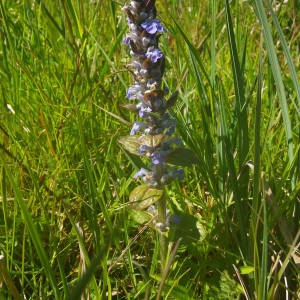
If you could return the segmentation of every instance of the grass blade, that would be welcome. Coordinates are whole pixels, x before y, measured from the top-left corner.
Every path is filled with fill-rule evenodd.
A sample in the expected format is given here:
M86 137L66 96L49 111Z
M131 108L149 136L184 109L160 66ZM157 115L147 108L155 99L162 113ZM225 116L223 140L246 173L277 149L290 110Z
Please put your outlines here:
M267 3L270 14L274 23L279 36L280 41L282 45L283 51L286 57L288 66L290 71L296 94L296 96L298 100L298 108L297 105L294 105L297 112L298 116L300 116L300 85L298 77L295 66L292 59L289 49L289 47L284 36L284 34L280 25L277 17L275 13L269 0L267 2Z
M6 166L2 159L1 160L6 171L6 174L8 178L10 183L12 186L15 193L15 197L18 203L22 213L23 219L24 217L24 222L28 228L33 243L43 266L45 275L48 279L51 285L54 295L55 299L61 299L60 294L56 280L55 275L52 269L50 264L50 260L46 253L36 227L33 221L29 211L25 202L18 187L15 182L9 170Z
M235 91L235 110L237 118L237 130L238 140L237 151L239 166L240 177L237 183L233 182L233 186L237 184L239 190L236 198L237 216L240 230L241 230L242 248L245 252L248 249L245 228L246 230L245 217L245 212L247 209L245 205L246 201L241 201L248 199L248 189L249 175L248 168L243 171L243 167L249 151L248 128L248 122L247 109L245 101L244 83L243 74L241 70L234 33L229 4L229 0L225 0L225 4L226 18L228 34L228 38L230 49L231 63L232 67ZM231 173L231 177L237 176ZM231 167L231 168L233 172L233 167Z
M265 10L263 6L263 2L259 0L254 0L255 6L255 10L260 23L262 27L262 31L264 38L267 51L273 75L275 83L277 88L278 96L282 112L282 116L284 125L286 138L286 142L288 147L288 153L289 161L292 162L294 157L294 147L292 131L287 100L286 97L284 85L278 60L276 53L275 47L270 28L268 23L267 16Z
M247 114L247 109L245 100L244 81L244 77L239 60L238 54L233 27L230 11L229 2L230 1L226 0L226 6L225 4L226 12L226 17L228 33L228 38L230 49L231 60L233 75L235 91L235 95L236 101L235 106L238 124L238 147L239 167L242 167L248 154L249 148ZM243 179L247 181L247 176ZM247 192L245 195L245 200L247 197Z

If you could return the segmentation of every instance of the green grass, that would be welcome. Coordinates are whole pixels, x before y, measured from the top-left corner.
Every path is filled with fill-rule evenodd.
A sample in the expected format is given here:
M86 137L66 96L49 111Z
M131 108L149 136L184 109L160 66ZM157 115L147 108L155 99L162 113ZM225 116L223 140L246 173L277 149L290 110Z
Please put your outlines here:
M158 234L146 223L137 224L128 205L129 194L137 184L131 178L142 162L120 148L118 138L128 134L134 116L119 107L127 102L125 92L133 79L125 66L129 59L128 49L122 45L122 38L128 27L121 9L125 1L22 0L16 1L3 0L0 4L0 172L0 299L77 299L90 297L94 299L233 299L284 299L287 291L291 300L300 296L299 280L300 160L300 94L299 1L291 1L274 3L269 1L201 1L157 0L158 15L169 31L160 38L160 45L166 56L167 63L164 83L172 92L179 90L179 99L172 112L177 120L177 133L195 154L198 164L186 169L185 180L168 186L168 206L173 214L182 215L180 226L172 225L168 234L170 245L165 272L160 274Z

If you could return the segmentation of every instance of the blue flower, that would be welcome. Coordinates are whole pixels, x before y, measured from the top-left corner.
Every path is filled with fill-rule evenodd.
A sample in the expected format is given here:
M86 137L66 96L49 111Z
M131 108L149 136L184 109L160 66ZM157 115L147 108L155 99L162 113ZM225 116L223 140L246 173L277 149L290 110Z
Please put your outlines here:
M141 145L138 150L138 152L140 155L144 155L148 153L152 150L152 148L146 145Z
M139 112L139 116L143 118L147 117L148 113L150 113L152 111L150 107L145 107L141 106Z
M135 92L136 92L134 88L133 87L129 87L128 91L127 89L126 97L130 100L133 100L137 97L135 97Z
M163 54L159 49L151 47L149 49L148 47L146 54L145 54L147 58L150 58L153 63L155 63L164 56L163 55Z
M134 135L135 133L141 129L145 129L146 127L146 125L144 123L140 122L135 122L133 125L133 126L130 132L130 135Z
M127 17L126 20L127 24L130 25L134 23L130 20L131 19Z
M122 41L124 43L122 44L129 45L130 45L130 41L131 41L130 37L126 37L128 36L124 37Z
M139 84L135 84L137 85L130 86L127 91L126 96L129 100L133 100L137 99L142 100L143 98L143 89Z
M156 19L151 19L153 20L148 20L143 22L141 25L141 27L147 31L148 33L153 35L154 34L157 32L163 32L165 30L161 23L160 24L160 20Z
M141 169L135 174L133 178L136 179L140 177L144 177L144 176L148 175L149 171L143 168Z
M157 181L155 180L153 172L150 171L146 169L142 168L135 174L133 178L136 180L139 178L140 178L146 183L154 187L158 185Z
M151 156L152 162L154 165L161 164L165 163L166 159L166 153L167 155L166 151L165 151L159 150L161 151L154 151Z

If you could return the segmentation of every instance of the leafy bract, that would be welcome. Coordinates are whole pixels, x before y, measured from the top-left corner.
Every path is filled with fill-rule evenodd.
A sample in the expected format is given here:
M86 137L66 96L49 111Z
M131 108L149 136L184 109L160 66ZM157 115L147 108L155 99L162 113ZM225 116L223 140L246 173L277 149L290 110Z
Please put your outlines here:
M141 145L145 145L149 147L154 148L158 147L162 142L165 142L168 138L168 136L163 134L158 134L156 135L143 135L139 137L139 142L140 140Z
M147 184L143 184L141 185L136 187L131 193L129 197L129 199L131 203L133 209L138 210L143 210L147 208L159 200L163 197L163 189L154 188Z
M139 137L137 136L132 136L128 135L126 136L120 137L118 140L118 142L122 145L124 149L133 154L138 155L139 155L138 150L140 146L139 139Z
M139 146L144 145L153 149L154 149L159 146L163 142L165 142L168 138L168 136L163 134L158 134L156 135L143 135L139 136L133 135L134 136L129 135L125 136L119 138L118 141L123 147L126 150L131 153L136 155L140 155L138 152Z
M148 222L153 218L152 214L146 211L140 211L133 209L131 210L130 211L130 215L135 222L139 224L144 224Z

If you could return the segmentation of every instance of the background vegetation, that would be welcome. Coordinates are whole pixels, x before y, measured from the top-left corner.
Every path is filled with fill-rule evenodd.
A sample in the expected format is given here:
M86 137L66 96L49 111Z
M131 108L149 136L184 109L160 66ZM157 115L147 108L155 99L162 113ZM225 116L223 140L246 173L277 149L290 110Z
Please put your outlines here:
M83 292L83 299L153 299L161 295L165 299L283 299L288 294L291 300L299 298L299 204L300 176L299 132L300 88L299 84L300 48L300 4L298 0L280 1L235 1L157 0L158 15L168 30L159 40L167 59L165 85L172 92L178 89L180 96L173 112L177 119L177 128L185 143L197 156L198 164L186 171L185 181L171 185L168 191L170 213L181 217L179 224L171 224L169 264L162 279L160 274L156 232L148 226L134 221L128 207L128 195L136 184L131 178L141 162L118 147L117 139L129 132L133 116L119 107L127 101L124 95L132 79L126 67L129 58L126 47L122 46L122 38L127 28L125 17L121 11L124 1L70 0L2 0L0 4L0 132L0 285L0 299L79 299Z

